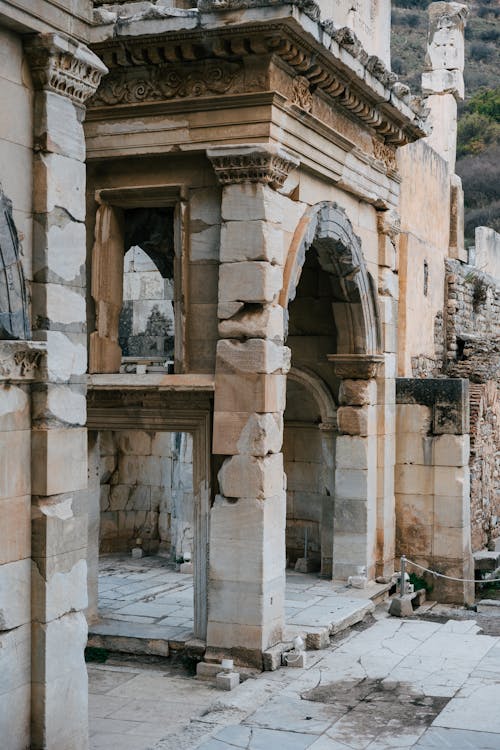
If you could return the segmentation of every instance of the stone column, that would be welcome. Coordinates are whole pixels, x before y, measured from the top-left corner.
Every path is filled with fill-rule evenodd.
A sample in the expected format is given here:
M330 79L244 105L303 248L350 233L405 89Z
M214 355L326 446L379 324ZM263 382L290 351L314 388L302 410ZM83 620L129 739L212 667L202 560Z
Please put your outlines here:
M46 34L29 41L26 47L35 87L34 228L33 253L33 339L47 343L46 362L32 392L32 734L31 746L34 750L49 747L53 750L88 747L87 714L87 678L83 654L86 643L87 569L86 559L87 529L86 491L87 487L86 380L87 360L85 278L85 142L82 124L86 99L94 93L106 68L87 47L56 34Z
M213 452L225 457L218 477L220 491L211 510L208 619L207 642L209 653L230 651L239 662L261 666L262 651L281 640L284 620L286 496L284 482L282 446L286 382L290 353L284 345L284 309L277 304L283 281L284 247L281 220L286 198L275 192L298 161L278 147L266 144L215 148L207 151L223 189L218 308L219 330L216 365Z
M379 367L383 359L383 355L349 355L338 354L327 356L334 366L335 374L342 379L339 395L339 407L337 413L339 435L336 441L333 565L333 579L345 579L351 575L362 574L362 568L370 580L375 576L377 518L377 383L375 379Z
M429 25L425 66L422 78L422 92L427 96L426 104L430 109L429 120L433 128L427 139L428 143L450 164L450 172L454 172L455 166L457 127L457 101L464 99L464 83L463 79L464 59L464 31L468 10L467 6L456 2L436 2L429 5Z

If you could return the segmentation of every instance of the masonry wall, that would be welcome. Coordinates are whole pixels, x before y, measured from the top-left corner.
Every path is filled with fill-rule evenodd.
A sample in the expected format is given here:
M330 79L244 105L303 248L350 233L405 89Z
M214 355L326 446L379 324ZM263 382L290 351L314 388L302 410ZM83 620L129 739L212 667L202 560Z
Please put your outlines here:
M0 382L0 726L2 730L2 744L14 750L23 750L30 744L31 654L31 465L31 424L30 389L28 385ZM0 119L0 178L3 191L13 204L13 217L22 247L21 259L26 279L32 279L31 249L32 245L32 180L33 144L32 91L29 70L25 62L20 37L0 27L0 98L3 103Z
M181 433L149 432L138 430L104 431L99 433L100 455L100 553L125 552L136 546L139 538L144 552L153 553L159 551L177 557L187 554L193 555L193 508L192 441L189 435Z

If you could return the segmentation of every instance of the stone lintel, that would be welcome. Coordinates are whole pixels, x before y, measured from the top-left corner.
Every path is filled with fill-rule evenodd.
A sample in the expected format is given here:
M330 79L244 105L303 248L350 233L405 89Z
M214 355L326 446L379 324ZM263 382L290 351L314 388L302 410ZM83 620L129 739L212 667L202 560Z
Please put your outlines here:
M34 380L36 371L39 365L43 354L46 350L46 342L18 340L4 340L0 342L0 381L17 382L28 382Z
M329 354L327 357L328 361L332 363L335 375L340 378L353 379L371 379L377 377L378 372L384 360L383 354Z
M299 166L299 159L284 149L279 144L267 143L259 144L246 144L214 147L207 149L207 155L212 164L220 184L225 185L249 182L267 184L276 189L282 187L289 173L295 168Z
M87 99L94 94L100 82L102 76L109 71L101 60L86 46L60 34L54 33L43 33L28 41L24 47L29 60L35 89L53 92L69 98L74 104L84 105Z

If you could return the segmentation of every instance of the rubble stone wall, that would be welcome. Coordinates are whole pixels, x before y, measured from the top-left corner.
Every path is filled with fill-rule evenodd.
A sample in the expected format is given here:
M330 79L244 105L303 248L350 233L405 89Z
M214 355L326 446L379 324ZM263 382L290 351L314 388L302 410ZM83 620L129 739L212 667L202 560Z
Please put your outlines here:
M101 458L100 475L100 553L128 551L137 544L137 539L141 540L140 546L147 552L163 551L177 558L185 554L193 555L193 503L192 438L184 433L153 432L138 430L100 431L100 454Z

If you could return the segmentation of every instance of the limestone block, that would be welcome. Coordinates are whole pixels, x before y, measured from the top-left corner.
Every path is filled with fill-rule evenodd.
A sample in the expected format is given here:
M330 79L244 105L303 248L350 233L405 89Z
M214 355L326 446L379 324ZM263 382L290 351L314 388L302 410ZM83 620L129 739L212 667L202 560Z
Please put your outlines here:
M31 536L31 503L29 494L23 496L0 499L0 518L2 519L0 527L0 565L29 557L31 548L30 540Z
M42 429L34 429L32 433L32 450L31 455L32 477L32 493L45 496L85 489L87 485L87 430L82 428L74 428L68 429L60 428L48 430Z
M35 154L33 176L34 184L33 197L34 195L33 207L34 213L45 213L53 211L56 207L65 209L74 220L83 222L85 218L85 186L86 175L85 166L83 162L54 153L48 154Z
M278 579L284 575L286 564L286 556L284 540L282 533L266 534L251 540L252 542L237 542L229 539L212 547L210 551L210 581L217 581L228 580L253 584L258 581L267 581ZM254 620L251 614L247 613L244 618L237 620L249 624L256 624L258 620ZM225 620L224 610L217 609L217 619ZM233 606L229 602L227 607Z
M0 385L0 432L30 430L30 403L27 386L18 386L8 383Z
M343 406L338 408L337 413L337 420L340 433L351 435L355 435L366 436L375 432L376 426L375 414L372 407Z
M156 432L152 434L151 449L151 454L156 456L169 457L172 455L173 442L172 439L172 433L164 432Z
M260 458L246 455L242 456L233 456L225 461L220 470L218 476L221 493L227 497L238 498L250 497L261 498L271 497L282 492L283 488L283 455L279 453Z
M432 415L432 411L430 407L410 404L398 404L396 410L396 434L405 433L419 433L424 435L429 433L431 429Z
M219 332L221 337L226 338L258 338L267 339L279 344L283 343L285 332L285 321L283 308L277 305L265 305L256 310L254 309L248 310L244 308L228 319L221 320L219 324Z
M0 725L2 728L2 742L5 748L12 750L24 750L30 746L31 692L31 686L29 682L0 696Z
M240 681L240 677L239 673L235 672L225 673L227 672L221 672L216 675L216 688L223 690L230 691L234 689L239 685Z
M265 618L263 625L248 625L244 623L222 622L215 620L209 620L207 628L207 643L209 648L220 649L225 652L230 649L234 657L241 654L239 661L246 666L250 665L258 669L262 669L262 652L283 640L284 619L282 615L273 619ZM236 605L240 602L236 601Z
M72 506L73 499L71 494L65 494L48 498L38 497L34 498L32 510L32 556L36 558L57 556L68 552L85 549L86 544L88 517L86 513L75 517Z
M223 545L227 541L253 546L256 553L262 554L266 545L266 540L284 534L286 522L286 494L282 490L278 495L261 500L250 497L241 498L236 502L230 500L217 494L211 512L210 537L214 546ZM230 570L225 574L230 577Z
M379 265L384 266L392 270L397 270L398 259L395 245L389 236L379 235Z
M395 470L395 493L412 494L432 495L434 491L434 470L432 466L411 465L396 465Z
M470 522L470 513L466 505L469 502L467 497L456 495L452 496L435 494L434 499L434 516L436 525L440 527L463 528Z
M40 708L32 717L32 742L35 746L59 749L75 747L84 750L88 747L88 683L86 667L83 656L87 640L87 625L83 613L72 613L46 624L33 624L33 652L36 656L33 663L32 702ZM62 652L65 659L59 658Z
M0 433L0 498L10 498L24 496L30 493L30 465L31 437L29 429ZM15 455L16 460L12 461Z
M190 193L189 210L191 223L196 226L220 224L221 216L221 192L219 188L214 186L192 189Z
M249 183L233 184L224 186L223 192L221 216L224 221L265 220L277 224L281 223L283 212L283 207L288 201L266 185L258 183Z
M464 100L464 81L462 71L456 70L436 69L422 72L422 91L424 95L435 94L452 94L458 100Z
M0 681L0 708L4 705L5 701L10 702L7 696L22 686L29 685L30 681L31 641L31 627L29 623L19 627L4 631L0 631L0 650L1 658ZM2 735L2 744L5 739ZM5 726L2 724L2 731Z
M284 250L283 233L280 227L264 221L229 221L222 224L221 237L221 251L220 258L221 262L256 261L267 261L273 264L283 265L284 259Z
M283 565L283 573L277 579L261 582L245 580L241 581L235 578L228 580L215 579L210 576L209 600L209 610L216 615L212 618L219 623L228 623L244 626L254 627L266 625L268 621L280 618L280 611L283 607L284 597L285 570ZM236 641L231 645L246 645L236 635Z
M349 533L354 530L359 533L367 531L367 524L368 516L366 499L345 499L336 497L334 507L334 517L333 521L335 530L335 534L340 533Z
M31 563L30 558L0 565L0 631L13 629L30 622L31 618Z
M259 456L264 456L270 453L278 453L281 449L283 429L282 413L250 414L243 412L214 412L214 427L213 450L215 454L227 455L244 454Z
M398 301L399 293L399 282L398 275L388 268L381 268L379 272L378 290L380 295L384 296L388 296Z
M229 302L219 302L217 306L217 315L220 320L224 320L232 317L238 313L244 307L244 303L240 301L231 301Z
M397 494L397 504L398 524L408 530L411 535L412 530L420 526L431 528L434 523L435 518L434 511L434 499L432 495L415 494Z
M460 435L455 435L444 434L435 437L433 441L433 450L432 461L435 466L452 467L458 467L469 465L470 448L470 438L468 434Z
M34 135L36 150L56 153L83 162L85 159L85 140L83 130L81 112L68 98L50 91L39 91L35 98Z
M263 339L249 339L246 343L233 340L219 340L217 344L217 371L225 373L238 371L246 373L257 373L270 374L279 371L286 374L290 367L290 352L288 348Z
M34 423L40 422L53 421L67 425L74 425L81 426L86 424L86 387L82 385L74 385L70 386L51 384L36 384L32 390L32 415Z
M468 497L470 489L470 476L469 465L460 467L438 466L434 467L434 491L437 495L461 497Z
M368 484L368 479L369 475L367 470L357 469L345 469L337 468L335 474L335 494L336 498L342 499L346 498L356 500L367 500L369 491Z
M219 225L205 227L202 231L195 232L191 228L190 244L191 242L190 253L190 261L219 260L219 253L221 245L221 230Z
M86 334L70 333L48 330L50 331L39 331L36 339L46 341L47 346L46 367L41 367L40 378L54 382L66 382L73 376L81 376L86 373L87 365Z
M62 284L67 283L73 286L85 286L84 266L86 257L86 237L85 224L71 220L67 213L56 209L50 214L35 215L33 231L33 277L36 282L52 282Z
M111 489L109 485L103 485L100 487L99 500L99 508L101 513L110 510L110 489Z
M435 524L434 528L433 547L433 553L435 557L458 560L463 559L465 554L470 551L470 526L448 527Z
M340 469L366 469L371 465L375 465L376 441L372 438L367 438L356 436L341 435L336 439L335 457L336 467Z
M249 413L276 412L283 411L285 407L286 391L286 376L278 373L270 374L258 374L250 372L242 373L226 373L219 370L216 375L215 401L214 412L232 411Z
M346 379L341 381L339 396L339 402L346 405L359 406L376 403L377 389L375 380L352 380Z
M152 438L150 433L142 430L127 430L118 432L118 446L121 453L142 456L147 456L152 454ZM170 439L170 435L167 432L166 437Z
M427 436L420 433L398 433L396 441L396 462L399 464L407 464L430 465L433 463L433 446L434 440L431 436Z
M51 283L33 283L32 288L32 300L34 320L37 328L54 330L60 327L64 330L82 331L86 322L86 306L85 299L81 289L68 287L64 285Z
M35 558L32 564L32 590L31 594L32 614L33 619L40 623L49 622L61 617L67 613L86 609L88 604L87 589L87 564L86 559L79 559L68 571L54 570L52 566L45 567L45 572L39 568ZM83 549L79 553L84 556L87 550Z
M218 300L223 303L234 301L240 301L254 303L260 303L273 302L278 296L281 290L283 282L283 269L279 266L274 266L267 262L256 261L254 262L246 262L224 263L219 268L219 287Z
M392 353L396 353L398 350L398 338L397 334L398 332L397 325L382 323L382 334L383 348L384 352Z

